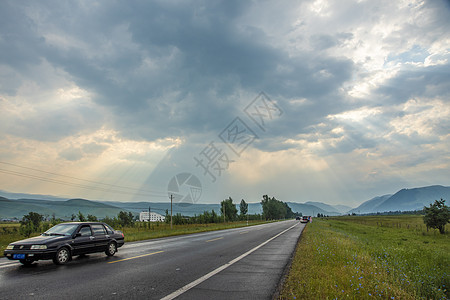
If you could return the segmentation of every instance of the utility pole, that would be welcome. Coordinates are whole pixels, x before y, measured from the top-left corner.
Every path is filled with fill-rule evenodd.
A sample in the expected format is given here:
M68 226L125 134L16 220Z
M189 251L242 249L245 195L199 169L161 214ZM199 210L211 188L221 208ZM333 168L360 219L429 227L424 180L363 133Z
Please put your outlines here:
M171 193L170 197L171 201L171 217L170 224L172 230L172 206L173 196Z
M224 218L224 223L227 221L225 220L226 218L226 205L224 204L226 204L224 200L223 204L224 202L223 206Z

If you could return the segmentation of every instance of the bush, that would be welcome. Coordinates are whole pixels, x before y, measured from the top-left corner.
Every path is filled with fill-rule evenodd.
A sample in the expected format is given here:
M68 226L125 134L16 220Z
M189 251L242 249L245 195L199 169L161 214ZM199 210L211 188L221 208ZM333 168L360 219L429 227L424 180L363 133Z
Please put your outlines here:
M445 205L445 200L441 199L442 200L435 200L435 203L430 205L429 207L424 207L425 216L424 217L424 222L428 228L433 228L438 229L441 234L445 234L445 225L449 222L450 216L450 212L449 207Z

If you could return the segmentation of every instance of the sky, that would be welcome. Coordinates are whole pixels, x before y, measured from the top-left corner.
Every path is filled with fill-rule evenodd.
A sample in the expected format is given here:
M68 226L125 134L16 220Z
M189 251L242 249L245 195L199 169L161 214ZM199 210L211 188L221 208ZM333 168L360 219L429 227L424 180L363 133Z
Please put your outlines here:
M96 200L166 202L173 193L178 201L197 203L217 203L229 197L235 201L259 202L264 195L291 202L317 201L354 207L373 197L393 193L401 189L432 185L450 185L450 3L444 0L378 1L322 0L284 1L0 1L0 174L0 190L4 191Z

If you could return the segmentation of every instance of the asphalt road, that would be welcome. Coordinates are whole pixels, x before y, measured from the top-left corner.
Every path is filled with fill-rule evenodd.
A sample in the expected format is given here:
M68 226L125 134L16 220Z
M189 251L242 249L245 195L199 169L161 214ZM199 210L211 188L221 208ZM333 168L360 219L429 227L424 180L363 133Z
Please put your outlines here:
M23 266L18 262L9 261L4 258L0 259L0 299L100 299L104 298L155 299L271 299L277 288L286 266L293 254L294 248L305 225L294 220L241 228L131 243L126 243L114 257L107 257L104 253L94 254L83 257L76 257L66 265L56 266L50 261L40 261L28 267Z

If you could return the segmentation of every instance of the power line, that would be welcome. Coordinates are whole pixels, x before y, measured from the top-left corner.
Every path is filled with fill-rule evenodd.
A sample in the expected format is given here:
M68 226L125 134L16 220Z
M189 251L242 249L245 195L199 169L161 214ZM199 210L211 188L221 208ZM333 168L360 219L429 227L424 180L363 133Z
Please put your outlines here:
M127 190L140 191L148 193L152 193L161 195L160 198L164 194L164 198L165 196L166 198L167 194L157 191L146 190L117 185L110 184L96 181L88 180L76 177L60 174L41 170L33 168L22 166L16 164L0 161L1 164L9 165L12 166L25 169L57 176L73 179L90 183L98 184L110 187L116 188L127 189Z
M46 182L54 183L69 186L82 188L87 189L94 190L111 193L115 193L133 195L137 195L149 197L162 197L166 198L167 194L161 195L163 194L152 194L138 193L140 192L135 193L117 190L103 188L101 187L90 186L76 183L73 183L56 179L47 178L35 175L22 173L20 172L2 169L0 169L0 173L3 173L20 177L38 180ZM136 189L135 189L137 191L141 191ZM116 187L111 185L109 186ZM121 186L116 186L119 187Z

